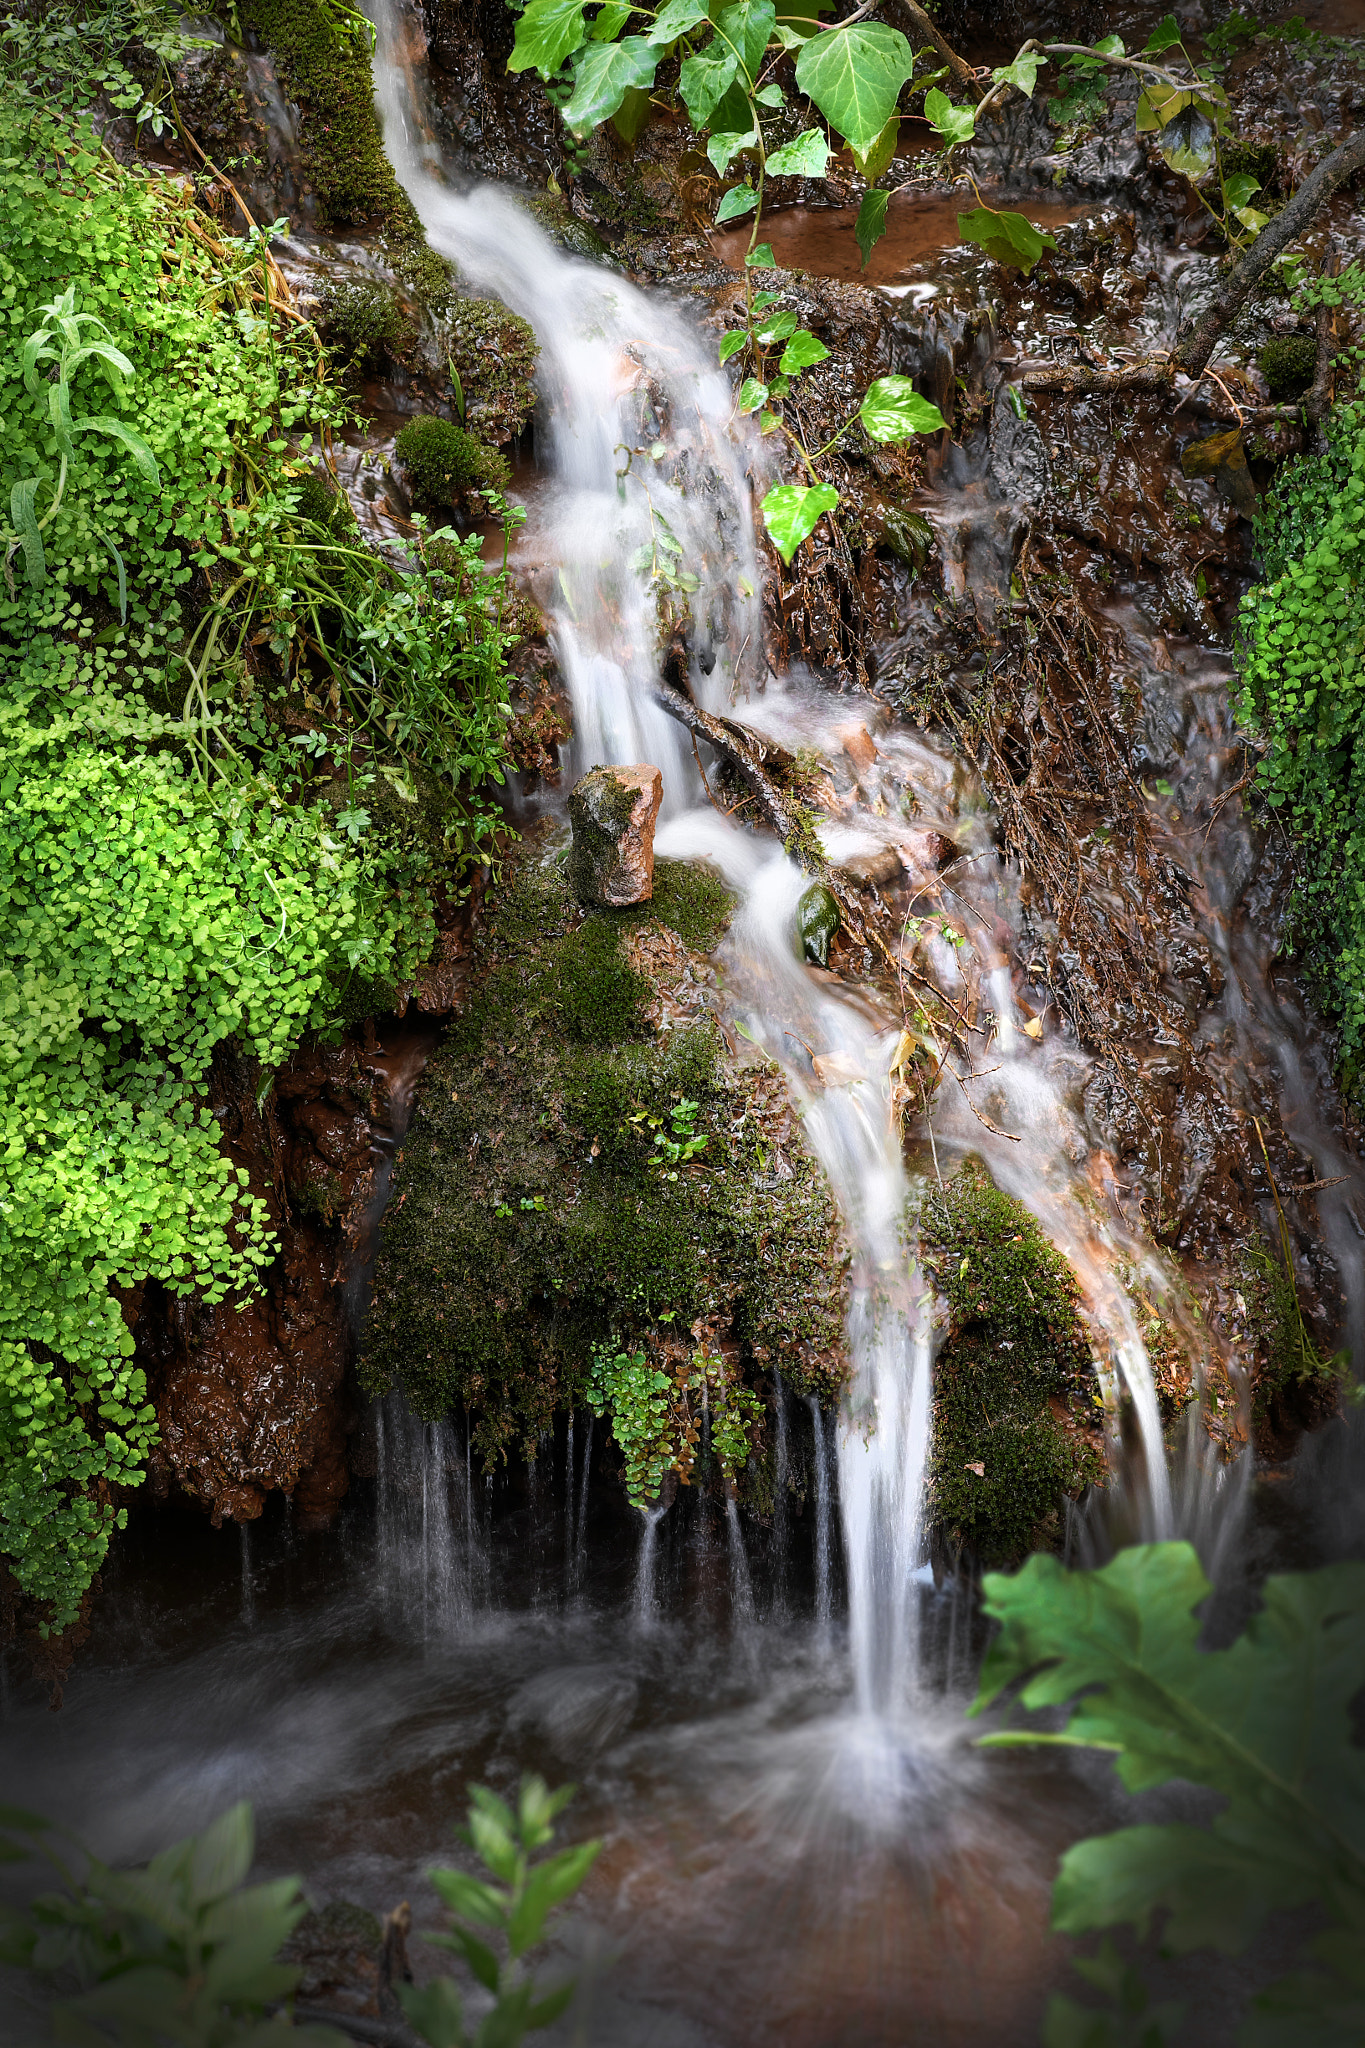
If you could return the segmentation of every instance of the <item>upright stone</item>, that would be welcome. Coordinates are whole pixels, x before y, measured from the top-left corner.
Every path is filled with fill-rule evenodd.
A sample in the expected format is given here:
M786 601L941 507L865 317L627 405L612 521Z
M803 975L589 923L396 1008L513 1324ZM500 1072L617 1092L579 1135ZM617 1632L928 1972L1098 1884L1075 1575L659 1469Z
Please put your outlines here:
M654 860L654 832L662 795L662 772L650 765L595 767L574 787L569 800L572 840L568 870L571 887L583 902L621 907L648 900L652 895Z

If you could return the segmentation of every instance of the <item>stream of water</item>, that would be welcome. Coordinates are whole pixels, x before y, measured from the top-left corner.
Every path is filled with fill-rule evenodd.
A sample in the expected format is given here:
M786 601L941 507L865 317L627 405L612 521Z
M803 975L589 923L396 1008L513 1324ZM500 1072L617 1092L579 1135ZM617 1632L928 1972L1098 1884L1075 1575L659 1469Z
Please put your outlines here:
M1085 1120L1088 1060L1062 1031L1026 1032L1012 950L1020 925L1016 880L992 858L993 824L973 777L941 746L886 723L878 708L763 669L752 503L765 455L742 427L710 339L683 310L555 247L509 194L442 182L398 16L379 8L376 77L389 152L435 247L534 326L541 351L536 520L522 548L574 705L571 776L596 763L653 762L665 781L659 853L713 863L741 903L718 957L727 1012L783 1071L841 1208L850 1245L850 1392L838 1421L786 1398L782 1444L812 1475L804 1509L769 1552L747 1544L735 1507L689 1498L641 1519L596 1490L592 1418L574 1416L531 1469L488 1484L472 1469L463 1419L420 1425L394 1396L372 1418L372 1467L333 1533L302 1537L272 1511L223 1565L222 1540L189 1515L129 1541L111 1563L94 1637L57 1717L27 1698L6 1704L0 1739L25 1765L25 1801L81 1827L107 1855L140 1857L245 1794L257 1803L265 1868L304 1870L313 1895L433 1908L422 1871L443 1853L471 1777L509 1786L525 1767L580 1782L574 1829L602 1833L606 1848L563 1944L584 1979L582 2007L554 2038L644 2048L878 2048L909 2039L982 2048L1035 2041L1044 1994L1065 1966L1045 1935L1056 1853L1075 1836L1127 1813L1103 1760L981 1753L963 1728L976 1639L970 1604L928 1569L922 1524L935 1340L931 1297L905 1226L913 1188L887 1074L901 1020L798 958L791 936L807 875L711 806L684 730L658 707L655 569L681 559L699 579L689 681L697 703L824 758L838 799L825 836L839 861L941 831L963 856L935 909L958 933L936 965L994 1012L989 1058L938 1093L933 1168L975 1151L1034 1214L1080 1275L1112 1421L1116 1480L1131 1533L1194 1535L1209 1558L1228 1553L1247 1475L1168 1467L1151 1367L1122 1273L1164 1279ZM1212 1057L1274 1079L1318 1174L1346 1176L1323 1211L1356 1342L1365 1319L1358 1172L1325 1118L1309 1020L1270 987L1268 954L1232 916L1227 836L1182 848L1226 967L1225 995L1200 1024ZM1227 755L1225 672L1193 648L1162 671L1192 783ZM1214 1964L1199 1982L1201 2040L1226 2040L1238 1982ZM946 485L937 514L948 534L961 508Z

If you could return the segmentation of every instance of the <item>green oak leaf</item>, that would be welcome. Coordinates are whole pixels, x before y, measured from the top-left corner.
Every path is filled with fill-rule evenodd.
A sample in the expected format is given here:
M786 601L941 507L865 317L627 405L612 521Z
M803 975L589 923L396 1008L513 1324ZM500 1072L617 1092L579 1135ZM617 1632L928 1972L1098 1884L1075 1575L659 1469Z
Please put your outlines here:
M779 362L779 372L785 376L792 376L827 359L830 351L816 336L807 330L798 329L787 342Z
M822 129L812 128L804 131L767 158L768 175L813 178L824 178L830 153L828 141Z
M861 21L820 33L806 42L797 57L796 82L834 129L856 149L869 151L895 111L900 90L913 73L914 59L909 43L901 33L880 23Z
M839 493L831 484L811 486L779 485L769 490L761 505L765 526L784 562L789 565L799 547L812 532L823 514L834 509L839 502Z
M1022 214L979 208L957 216L958 233L962 241L978 246L999 262L1029 274L1046 248L1056 248L1056 238L1046 231L1037 229Z
M937 88L925 94L924 108L926 118L949 148L971 141L975 131L975 110L970 107L957 107Z
M694 128L704 128L734 82L739 68L737 53L718 40L713 40L703 52L687 57L680 67L679 88Z
M858 416L869 438L882 443L899 442L915 434L935 432L945 427L946 423L939 409L916 392L910 378L894 375L876 379L865 394Z
M757 194L747 181L726 192L721 201L715 217L718 226L747 214L757 206Z
M559 72L564 62L585 41L584 0L531 0L517 21L514 46L506 68L512 73L534 68L547 81Z
M566 125L574 134L581 136L618 111L628 91L651 87L660 54L641 37L631 36L615 44L586 45L574 59L574 90L562 113Z
M862 255L862 267L866 269L873 248L884 233L889 195L883 190L871 189L864 194L855 223L855 239Z

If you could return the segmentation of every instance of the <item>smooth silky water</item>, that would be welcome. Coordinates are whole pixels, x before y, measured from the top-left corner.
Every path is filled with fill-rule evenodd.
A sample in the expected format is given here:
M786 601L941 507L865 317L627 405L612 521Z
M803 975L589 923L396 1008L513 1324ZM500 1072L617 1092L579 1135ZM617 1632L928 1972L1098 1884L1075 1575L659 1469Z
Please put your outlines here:
M997 1019L988 1057L940 1088L927 1175L973 1150L1030 1209L1081 1275L1102 1384L1134 1425L1114 1454L1130 1532L1195 1535L1210 1561L1233 1550L1247 1473L1216 1474L1205 1457L1168 1473L1150 1367L1118 1267L1160 1274L1127 1223L1081 1106L1089 1062L1058 1033L1036 1042L1021 1030L1009 974L1017 885L992 857L992 822L970 776L947 753L802 679L764 673L751 502L765 453L738 421L710 339L670 301L562 253L507 194L442 184L400 27L380 14L377 76L389 149L434 245L533 324L542 350L535 521L517 550L547 615L575 711L569 777L596 762L653 761L665 778L659 852L713 863L740 903L717 959L727 1022L784 1071L847 1225L852 1383L838 1421L786 1396L782 1443L810 1480L769 1539L746 1530L733 1506L682 1491L669 1508L634 1516L603 1477L606 1424L579 1413L543 1442L535 1466L487 1481L470 1462L463 1416L422 1425L392 1396L363 1422L356 1484L336 1530L303 1536L277 1504L253 1530L214 1532L190 1515L142 1510L106 1570L91 1634L55 1716L27 1689L6 1693L0 1730L7 1786L114 1858L140 1858L244 1796L256 1803L263 1869L302 1871L313 1898L352 1897L380 1912L408 1896L419 1924L436 1916L422 1870L448 1852L471 1778L509 1788L528 1767L581 1787L569 1819L605 1847L561 1944L582 1973L583 1999L556 2039L646 2045L1029 2044L1066 1957L1046 1933L1050 1882L1065 1843L1126 1813L1105 1759L978 1751L965 1717L981 1641L970 1588L934 1579L922 1529L934 1349L933 1303L905 1225L912 1193L887 1073L901 1020L798 958L791 934L805 878L775 845L716 812L683 729L657 706L657 613L647 571L676 560L697 578L690 684L698 703L825 756L841 794L826 844L839 859L924 826L948 834L965 855L934 911L960 928L937 962L946 988L972 989ZM1222 837L1184 850L1230 970L1222 1006L1201 1027L1228 1061L1271 1067L1323 1174L1348 1171L1316 1108L1308 1025L1269 993L1268 965L1222 903ZM1362 1262L1349 1184L1324 1219L1360 1325ZM1227 2039L1233 1978L1205 1965L1198 1989L1203 2040ZM1226 679L1190 663L1191 733L1219 739L1211 703Z

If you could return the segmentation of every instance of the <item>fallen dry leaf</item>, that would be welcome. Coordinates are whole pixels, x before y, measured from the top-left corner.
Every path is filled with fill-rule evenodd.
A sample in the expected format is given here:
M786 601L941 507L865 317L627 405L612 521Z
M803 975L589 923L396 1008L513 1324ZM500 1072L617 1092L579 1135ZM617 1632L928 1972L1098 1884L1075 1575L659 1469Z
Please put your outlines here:
M813 1056L812 1063L816 1077L824 1087L856 1084L866 1078L864 1072L847 1055L837 1052Z

